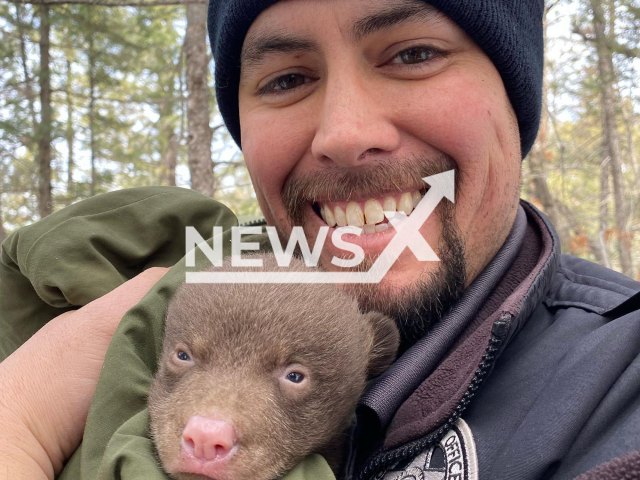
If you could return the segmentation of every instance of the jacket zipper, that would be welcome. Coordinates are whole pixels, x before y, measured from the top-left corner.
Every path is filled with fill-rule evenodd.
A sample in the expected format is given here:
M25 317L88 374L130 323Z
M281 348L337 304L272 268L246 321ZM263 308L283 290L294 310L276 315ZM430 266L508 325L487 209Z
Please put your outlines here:
M245 227L259 226L263 226L267 225L266 219L262 218L261 218L254 220L240 224L238 226Z
M422 438L413 441L407 444L388 451L383 451L373 455L357 475L356 480L366 480L384 468L408 458L414 458L428 447L435 445L451 430L458 419L466 409L474 395L488 375L497 358L497 354L501 347L509 330L512 314L503 314L493 325L490 339L485 352L470 384L452 415L435 431Z

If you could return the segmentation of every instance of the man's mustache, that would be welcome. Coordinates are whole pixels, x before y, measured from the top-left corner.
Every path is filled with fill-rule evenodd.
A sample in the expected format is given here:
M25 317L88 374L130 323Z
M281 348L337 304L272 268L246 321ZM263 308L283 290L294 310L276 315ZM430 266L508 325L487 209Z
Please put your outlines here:
M303 226L307 205L311 203L348 201L355 198L377 198L390 194L399 194L412 189L420 189L426 186L422 178L457 168L451 157L442 154L435 157L416 157L409 159L391 159L360 167L342 167L334 166L288 178L284 185L282 195L287 215L294 225ZM456 184L459 179L456 174Z

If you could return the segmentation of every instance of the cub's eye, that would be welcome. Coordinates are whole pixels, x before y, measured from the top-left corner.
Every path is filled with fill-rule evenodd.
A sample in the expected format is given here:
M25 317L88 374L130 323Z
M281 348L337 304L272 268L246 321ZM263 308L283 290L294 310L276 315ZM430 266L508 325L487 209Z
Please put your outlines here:
M190 361L191 359L187 353L183 351L178 351L177 354L177 358L182 361Z
M300 383L304 380L304 375L298 372L291 372L287 374L286 378L293 383L299 384Z

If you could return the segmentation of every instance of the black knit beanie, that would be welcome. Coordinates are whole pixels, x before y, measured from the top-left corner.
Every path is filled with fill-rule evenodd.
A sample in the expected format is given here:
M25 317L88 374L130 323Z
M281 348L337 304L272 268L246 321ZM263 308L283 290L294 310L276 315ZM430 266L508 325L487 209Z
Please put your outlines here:
M428 0L428 3L440 10L460 26L490 57L503 79L509 98L517 116L521 139L522 155L523 159L534 144L540 123L543 64L543 36L542 21L544 0ZM228 130L240 148L241 146L238 104L238 89L240 73L240 57L244 38L251 25L260 13L279 0L209 0L208 17L208 30L215 63L215 80L218 105Z

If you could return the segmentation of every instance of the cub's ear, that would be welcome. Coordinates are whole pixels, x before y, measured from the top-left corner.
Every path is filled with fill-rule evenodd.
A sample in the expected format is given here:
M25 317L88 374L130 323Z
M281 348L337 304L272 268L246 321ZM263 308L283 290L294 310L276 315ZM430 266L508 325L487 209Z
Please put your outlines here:
M373 337L373 344L370 356L368 371L368 377L371 378L382 374L395 360L399 346L400 338L394 319L379 312L371 312L365 314L371 325Z

